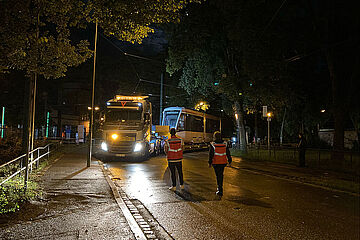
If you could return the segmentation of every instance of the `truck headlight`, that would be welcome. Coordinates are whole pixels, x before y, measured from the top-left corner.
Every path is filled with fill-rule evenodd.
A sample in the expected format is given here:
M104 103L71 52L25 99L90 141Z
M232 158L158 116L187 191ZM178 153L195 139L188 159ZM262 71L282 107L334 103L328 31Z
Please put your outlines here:
M134 151L134 152L138 152L142 150L143 146L142 143L138 142L135 144Z
M115 133L111 135L111 138L114 140L118 139L119 135Z
M104 151L108 151L108 147L106 143L107 142L102 142L101 145L101 149Z

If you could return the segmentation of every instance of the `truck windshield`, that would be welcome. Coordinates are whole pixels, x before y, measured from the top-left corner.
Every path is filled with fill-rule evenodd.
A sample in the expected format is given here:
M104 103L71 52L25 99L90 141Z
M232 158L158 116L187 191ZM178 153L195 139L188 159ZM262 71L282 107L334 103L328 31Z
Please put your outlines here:
M113 110L109 110L105 116L106 118L106 122L110 122L129 121L141 121L141 115L142 111L141 110L131 109L111 109Z
M165 111L163 125L170 126L170 128L176 128L176 125L177 121L180 111L167 111L166 113Z

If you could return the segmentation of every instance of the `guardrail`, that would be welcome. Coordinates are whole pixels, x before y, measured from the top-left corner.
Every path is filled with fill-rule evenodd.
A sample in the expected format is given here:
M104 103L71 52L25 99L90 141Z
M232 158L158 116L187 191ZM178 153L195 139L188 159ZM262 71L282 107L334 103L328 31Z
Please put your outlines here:
M26 156L26 154L24 154L0 166L0 182L1 180L0 186L2 185L11 179L18 175L20 177L21 177L21 173L26 169L26 166L22 166L24 165L24 159ZM28 168L30 173L32 172L33 168L33 167L38 168L41 158L42 160L45 156L48 160L50 156L50 153L56 150L58 145L56 144L49 144L43 147L39 147L33 150L29 153L29 159ZM5 175L10 175L11 176L7 176Z

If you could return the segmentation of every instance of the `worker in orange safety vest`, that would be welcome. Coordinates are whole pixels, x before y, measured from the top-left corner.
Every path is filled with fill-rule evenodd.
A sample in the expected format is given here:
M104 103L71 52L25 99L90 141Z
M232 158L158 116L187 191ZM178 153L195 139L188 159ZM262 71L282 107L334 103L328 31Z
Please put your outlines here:
M229 149L226 142L222 140L221 133L217 131L214 134L214 142L211 142L211 145L209 151L209 159L208 163L210 168L212 166L214 169L217 181L217 189L216 193L219 197L223 195L223 186L224 168L226 167L227 163L231 164L232 160Z
M184 185L182 167L182 162L184 145L182 139L176 136L176 132L175 128L171 128L170 133L171 137L166 141L165 148L165 153L167 154L168 166L170 170L171 173L172 185L169 189L173 191L177 190L176 189L176 172L176 168L179 176L180 186L181 189L184 189Z

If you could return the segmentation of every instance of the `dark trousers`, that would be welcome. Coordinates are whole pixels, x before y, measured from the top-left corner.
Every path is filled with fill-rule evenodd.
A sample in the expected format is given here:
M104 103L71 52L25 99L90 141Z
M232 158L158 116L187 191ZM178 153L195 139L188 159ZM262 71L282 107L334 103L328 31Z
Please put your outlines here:
M168 162L168 166L171 172L172 186L175 187L176 185L176 177L175 170L176 168L179 176L180 185L183 185L183 177L182 166L182 162Z
M224 169L226 166L226 164L214 164L212 165L213 167L216 175L218 190L221 194L223 191L223 183Z

